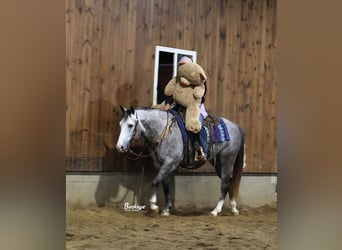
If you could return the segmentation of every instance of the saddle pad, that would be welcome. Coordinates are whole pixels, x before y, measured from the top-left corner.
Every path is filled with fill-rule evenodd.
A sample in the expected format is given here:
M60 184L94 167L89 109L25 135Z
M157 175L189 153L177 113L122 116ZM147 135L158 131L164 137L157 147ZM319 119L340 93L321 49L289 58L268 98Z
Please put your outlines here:
M212 132L213 138L210 138L210 134L209 127L204 125L203 125L201 130L200 133L201 140L206 141L207 145L210 141L214 143L217 142L229 141L230 139L228 131L226 126L224 122L220 117L219 119L220 121L218 125L213 125L212 128ZM174 116L181 131L184 144L185 143L187 143L189 139L188 136L187 130L186 130L184 122L182 118L176 111L172 110L170 110L171 114Z
M226 125L222 119L220 118L219 117L220 121L218 125L213 125L212 128L212 138L210 138L210 134L209 127L207 126L202 126L201 135L201 136L205 136L205 137L207 144L211 141L212 143L219 142L229 141L230 139L228 131ZM202 130L205 130L205 133L202 133Z

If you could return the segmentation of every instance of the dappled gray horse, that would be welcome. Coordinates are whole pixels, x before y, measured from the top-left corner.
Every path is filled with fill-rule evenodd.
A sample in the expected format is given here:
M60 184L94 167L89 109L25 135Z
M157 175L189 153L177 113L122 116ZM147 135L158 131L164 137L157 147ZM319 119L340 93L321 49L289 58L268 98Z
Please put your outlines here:
M121 153L128 152L130 143L141 136L145 138L149 146L154 165L159 171L152 183L152 193L150 199L150 209L154 211L158 211L156 191L160 183L162 184L166 201L165 207L162 212L163 215L169 215L172 205L169 189L169 175L179 166L183 159L183 152L184 148L181 130L177 125L173 123L173 115L169 112L157 109L145 108L134 109L133 107L127 109L121 106L123 113L123 117L120 123L121 131L115 148ZM221 194L217 206L210 213L216 217L222 210L225 198L228 192L230 198L231 212L236 215L239 213L236 207L236 199L240 183L242 171L244 164L244 136L242 130L234 123L226 119L222 118L229 132L230 140L213 144L213 150L208 150L208 157L209 161L215 168L217 174L221 180Z

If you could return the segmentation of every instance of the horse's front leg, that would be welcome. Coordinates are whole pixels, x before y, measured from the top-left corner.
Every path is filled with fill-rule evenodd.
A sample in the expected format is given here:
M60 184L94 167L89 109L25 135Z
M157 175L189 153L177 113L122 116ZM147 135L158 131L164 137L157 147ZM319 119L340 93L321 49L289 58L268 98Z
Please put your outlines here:
M150 200L149 199L150 205L150 210L154 212L159 212L159 208L157 204L157 187L154 187L152 184L152 192Z
M164 191L165 201L165 207L162 212L162 215L167 216L171 215L170 214L170 210L172 209L172 204L170 192L170 175L169 175L163 179L162 182L162 186Z
M156 180L156 178L155 178L152 183L152 191L151 196L149 201L150 203L150 210L154 212L159 212L159 208L157 204L157 189L159 185L159 184ZM157 169L161 169L161 165L159 161L157 160L157 156L154 154L152 155L154 167Z
M168 178L170 173L171 173L176 169L178 165L174 162L170 163L164 163L160 169L159 172L152 182L152 192L149 202L150 200L150 209L154 212L158 212L159 208L157 204L157 189L159 186L161 182L163 186L166 203L165 209L164 209L162 214L165 215L169 215L170 209L172 207L171 203L171 199L169 189L169 182Z

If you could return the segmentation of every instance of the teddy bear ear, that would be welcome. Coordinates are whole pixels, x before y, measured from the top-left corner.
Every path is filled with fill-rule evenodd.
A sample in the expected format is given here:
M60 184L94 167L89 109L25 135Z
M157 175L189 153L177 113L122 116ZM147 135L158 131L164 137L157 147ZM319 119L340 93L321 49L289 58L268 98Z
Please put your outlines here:
M186 56L184 56L180 59L179 64L180 65L181 65L185 64L189 62L192 62L192 59Z
M203 82L204 80L205 82L206 78L201 72L200 74L200 78Z

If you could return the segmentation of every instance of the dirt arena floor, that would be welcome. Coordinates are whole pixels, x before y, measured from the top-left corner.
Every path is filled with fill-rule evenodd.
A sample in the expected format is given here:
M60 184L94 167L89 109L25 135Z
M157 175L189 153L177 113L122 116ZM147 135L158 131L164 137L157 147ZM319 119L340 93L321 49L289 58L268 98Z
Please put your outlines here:
M215 217L209 216L210 209L190 213L186 212L175 211L173 215L166 217L159 215L152 215L146 211L130 212L118 207L110 206L104 207L72 208L67 208L66 215L66 249L70 250L81 249L180 249L277 249L277 212L276 208L267 206L254 209L248 208L240 208L240 215L236 216L231 215L227 208L224 208L222 215Z

